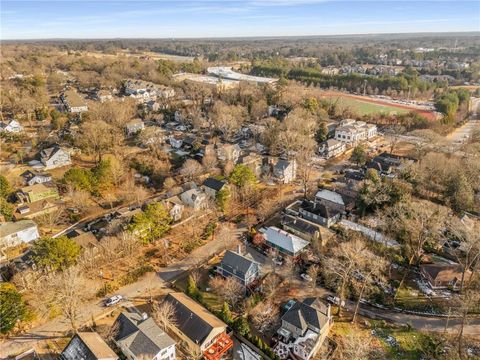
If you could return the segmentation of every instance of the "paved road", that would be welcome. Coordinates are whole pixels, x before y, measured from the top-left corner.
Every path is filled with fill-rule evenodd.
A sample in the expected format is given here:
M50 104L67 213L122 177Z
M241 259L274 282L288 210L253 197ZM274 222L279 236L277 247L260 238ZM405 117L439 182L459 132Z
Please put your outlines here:
M185 271L209 259L215 254L219 253L224 250L226 245L223 240L215 239L195 250L185 259L162 269L156 273L149 273L139 281L133 284L121 288L117 293L122 295L125 299L132 299L149 296L148 294L168 289L168 282L174 280ZM0 360L8 356L17 354L34 346L37 342L45 339L62 337L65 332L69 330L69 323L63 319L57 318L47 323L30 330L30 331L10 339L0 344ZM101 300L97 300L84 305L81 309L78 323L83 324L91 321L92 319L101 317L111 312L113 308L106 309L103 305ZM227 244L227 248L236 248L237 241Z

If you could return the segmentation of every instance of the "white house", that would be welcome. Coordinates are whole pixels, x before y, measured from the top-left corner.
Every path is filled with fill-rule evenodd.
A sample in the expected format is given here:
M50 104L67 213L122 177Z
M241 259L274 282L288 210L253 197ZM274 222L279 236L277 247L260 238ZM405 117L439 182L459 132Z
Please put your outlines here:
M12 120L8 123L0 122L0 132L17 133L23 131L23 128L19 122L15 120Z
M71 163L70 153L61 147L57 145L43 150L42 150L40 154L40 160L46 169L52 169L65 166L72 164Z
M241 149L239 145L237 144L222 144L217 146L217 158L221 161L230 161L234 163L235 164L237 163L240 157L241 153Z
M207 207L208 203L207 195L199 189L194 188L180 194L180 198L184 204L185 203L188 206L195 209L196 210L204 209Z
M152 318L147 316L145 313L139 314L136 312L122 312L115 321L114 328L116 329L113 340L128 360L176 360L175 341L168 336L155 322Z
M273 226L270 226L263 235L265 239L267 245L271 247L279 250L280 252L290 256L296 256L302 252L309 244L309 242L297 236L292 234Z
M174 221L178 221L181 219L184 208L184 204L178 196L175 196L168 198L163 201L163 204L167 210L168 210L170 215L173 219Z
M345 142L333 139L328 139L328 140L322 143L319 147L319 154L325 158L328 159L340 155L346 151L346 146Z
M27 171L21 174L21 176L24 180L26 184L26 185L31 186L37 184L45 183L48 182L52 181L52 176L48 173L33 172L29 170L27 170Z
M289 161L280 159L276 163L273 168L273 176L280 182L286 184L294 181L296 177L297 167L296 161L294 159Z
M346 119L341 121L339 126L335 130L335 139L346 143L350 145L355 145L363 141L368 140L377 135L377 129L376 125L372 124L368 124L362 121L356 121L352 119Z
M12 222L0 223L0 249L16 246L23 243L28 243L35 240L39 238L39 234L37 226L35 222L31 220L21 220L16 222Z

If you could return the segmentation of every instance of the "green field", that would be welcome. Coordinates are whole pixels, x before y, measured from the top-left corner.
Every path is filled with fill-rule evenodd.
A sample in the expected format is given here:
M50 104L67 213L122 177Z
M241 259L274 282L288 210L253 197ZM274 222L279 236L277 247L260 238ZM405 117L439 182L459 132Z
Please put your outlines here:
M345 97L332 96L326 98L333 103L337 103L341 108L348 108L352 110L352 111L361 115L386 114L399 114L408 113L409 110L392 106L376 104L359 100L353 98Z

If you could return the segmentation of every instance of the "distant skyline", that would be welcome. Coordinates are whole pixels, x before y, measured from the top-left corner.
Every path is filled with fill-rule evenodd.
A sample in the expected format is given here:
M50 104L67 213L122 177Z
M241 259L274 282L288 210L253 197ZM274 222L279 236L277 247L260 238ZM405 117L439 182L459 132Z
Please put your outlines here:
M41 39L64 38L92 39L99 38L166 38L297 36L431 32L457 32L480 31L480 1L397 1L393 0L373 1L309 0L253 0L237 1L233 0L215 1L204 0L192 1L153 1L102 0L92 1L64 0L50 1L2 0L0 4L1 30L0 36L1 40L20 39Z

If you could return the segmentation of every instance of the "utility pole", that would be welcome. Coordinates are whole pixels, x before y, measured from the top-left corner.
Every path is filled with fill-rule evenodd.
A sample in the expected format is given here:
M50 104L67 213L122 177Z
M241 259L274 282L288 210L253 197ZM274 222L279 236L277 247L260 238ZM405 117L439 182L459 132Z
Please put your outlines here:
M449 307L446 321L444 330L444 334L446 334L446 333L448 326L449 321L451 312L451 307Z
M367 81L365 78L364 83L363 96L367 95L366 94L366 89Z

